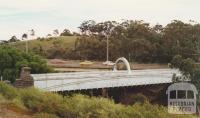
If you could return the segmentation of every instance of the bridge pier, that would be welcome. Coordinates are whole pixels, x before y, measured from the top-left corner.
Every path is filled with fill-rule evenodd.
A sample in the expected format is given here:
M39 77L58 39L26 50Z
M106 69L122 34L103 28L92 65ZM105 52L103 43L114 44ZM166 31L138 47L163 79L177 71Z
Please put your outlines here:
M108 90L106 88L102 88L102 97L108 98Z
M91 96L93 96L93 90L89 90L90 97Z

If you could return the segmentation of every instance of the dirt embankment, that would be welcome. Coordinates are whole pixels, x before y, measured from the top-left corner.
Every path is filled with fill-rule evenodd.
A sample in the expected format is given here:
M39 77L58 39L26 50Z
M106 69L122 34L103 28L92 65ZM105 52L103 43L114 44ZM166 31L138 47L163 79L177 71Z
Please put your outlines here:
M32 118L32 115L29 113L18 108L13 107L9 107L2 105L0 107L0 118Z

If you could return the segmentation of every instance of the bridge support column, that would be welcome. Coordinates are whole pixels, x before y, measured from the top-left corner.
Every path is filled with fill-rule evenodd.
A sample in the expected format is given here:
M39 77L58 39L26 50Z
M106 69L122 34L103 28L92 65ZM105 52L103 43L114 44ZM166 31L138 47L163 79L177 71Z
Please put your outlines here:
M125 98L127 96L127 92L125 86L123 89L123 94Z
M91 96L93 96L93 90L89 90L90 97Z
M106 88L102 88L102 97L108 98L108 92Z

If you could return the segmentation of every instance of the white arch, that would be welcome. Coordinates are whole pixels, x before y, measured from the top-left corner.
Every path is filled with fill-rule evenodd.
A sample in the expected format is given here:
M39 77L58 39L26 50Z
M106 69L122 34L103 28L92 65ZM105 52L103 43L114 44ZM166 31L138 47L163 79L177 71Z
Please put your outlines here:
M120 58L118 58L115 63L113 69L113 71L117 71L117 63L120 61L124 62L125 65L129 74L131 73L131 70L130 65L126 58L122 57Z

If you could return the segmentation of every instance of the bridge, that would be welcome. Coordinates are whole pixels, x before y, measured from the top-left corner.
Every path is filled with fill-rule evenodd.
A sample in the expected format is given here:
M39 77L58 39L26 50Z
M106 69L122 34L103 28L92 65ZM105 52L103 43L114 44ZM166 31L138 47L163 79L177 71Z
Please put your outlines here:
M124 58L119 58L115 63L113 71L106 71L86 72L79 72L61 73L41 74L30 74L33 78L34 82L34 87L47 91L55 91L53 92L60 91L64 91L85 90L92 89L105 88L126 87L131 86L152 85L159 84L163 84L172 83L172 78L174 74L179 75L181 74L178 70L170 69L156 69L136 70L131 70L128 61ZM118 71L116 65L119 61L123 61L127 67L127 71Z

